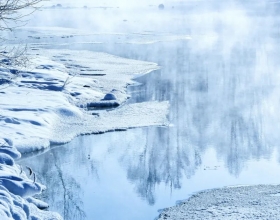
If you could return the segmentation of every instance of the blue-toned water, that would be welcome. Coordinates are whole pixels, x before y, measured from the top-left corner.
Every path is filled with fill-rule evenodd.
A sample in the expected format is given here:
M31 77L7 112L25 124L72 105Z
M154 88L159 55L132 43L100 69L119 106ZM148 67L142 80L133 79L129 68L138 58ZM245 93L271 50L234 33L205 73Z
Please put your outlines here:
M55 47L101 51L128 58L157 62L162 69L136 79L142 85L132 86L128 89L132 97L128 102L140 102L154 100L170 102L170 111L168 117L173 126L167 127L152 127L133 129L127 131L77 137L71 143L53 148L44 153L22 159L20 163L30 166L37 174L39 181L47 185L48 189L42 195L43 199L50 204L50 210L58 211L65 219L154 219L158 214L158 210L175 205L176 201L186 199L189 195L201 190L231 185L280 183L279 147L280 143L279 133L280 127L279 107L280 51L279 36L280 25L278 15L271 12L274 6L269 5L267 11L258 8L229 10L221 9L214 11L208 8L202 13L187 15L182 14L181 20L170 31L169 35L176 36L182 34L191 36L192 40L174 39L147 43L146 38L155 37L159 33L149 33L145 38L145 43L126 43L125 39L131 37L132 31L121 36L114 34L106 34L79 37L87 41L97 41L103 38L111 43L91 44L55 45ZM138 41L142 36L136 33Z

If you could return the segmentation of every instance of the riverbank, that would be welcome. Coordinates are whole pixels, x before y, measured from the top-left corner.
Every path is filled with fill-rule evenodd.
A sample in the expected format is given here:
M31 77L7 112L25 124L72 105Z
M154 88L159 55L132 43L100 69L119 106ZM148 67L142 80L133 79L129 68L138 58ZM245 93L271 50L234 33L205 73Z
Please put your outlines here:
M246 186L228 187L217 189L203 191L192 196L186 201L176 206L165 209L160 215L158 219L160 220L167 219L237 219L278 219L280 214L279 205L280 200L279 193L280 185L259 185L257 186Z
M48 147L52 144L60 144L68 142L76 136L82 134L97 133L126 128L162 124L166 114L167 103L157 103L133 104L128 107L122 106L116 111L101 111L122 105L128 97L126 90L126 86L133 83L131 79L136 76L148 73L159 68L156 64L120 58L103 53L96 53L84 51L58 50L42 50L29 54L32 64L27 69L18 71L18 77L14 80L9 82L9 77L13 77L9 70L3 71L3 78L8 82L2 85L4 88L0 94L2 102L0 106L1 110L1 117L2 137L12 139L14 146L22 153L26 153ZM158 110L162 108L164 117L160 113L157 118L151 111L155 108ZM140 108L144 118L134 116ZM145 120L151 112L154 119Z
M136 127L168 124L166 117L168 109L168 102L148 102L132 104L124 104L128 97L126 90L127 85L132 84L132 78L148 73L159 68L158 64L126 59L103 53L97 53L85 51L55 50L33 48L28 55L31 64L25 69L1 69L1 90L0 94L1 102L0 106L1 118L0 122L1 128L1 165L2 171L0 175L4 206L0 208L4 217L15 219L17 215L19 219L60 219L59 215L51 212L42 212L37 208L46 208L48 205L31 197L41 192L46 187L36 182L36 176L31 167L21 167L14 162L22 154L47 148L54 144L62 144L70 141L79 134L90 134L121 130Z

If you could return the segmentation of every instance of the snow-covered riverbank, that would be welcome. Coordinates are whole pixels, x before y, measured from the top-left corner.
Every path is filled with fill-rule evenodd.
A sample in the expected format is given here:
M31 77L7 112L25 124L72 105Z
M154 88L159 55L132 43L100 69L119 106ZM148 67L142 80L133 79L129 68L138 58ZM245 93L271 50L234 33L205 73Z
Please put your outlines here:
M41 50L31 55L32 65L28 70L23 70L19 73L19 77L6 88L1 91L0 95L2 101L0 105L1 113L2 138L10 137L13 141L14 145L21 153L25 153L44 148L49 147L50 143L57 144L65 143L69 141L79 134L98 133L107 131L132 127L155 125L166 123L162 120L166 116L167 103L149 103L135 104L127 106L122 106L116 111L100 111L99 108L109 108L121 105L128 97L125 90L127 85L132 83L131 78L144 74L159 68L156 64L120 58L103 53L97 53L82 51L58 50ZM6 80L11 75L4 72L3 75L7 74ZM162 111L156 111L151 109L164 110ZM88 111L89 106L93 111ZM3 88L8 84L2 84Z
M280 185L260 185L258 186L250 186L228 187L204 191L194 195L185 202L177 206L165 209L160 215L158 219L230 219L278 219L280 214L279 207L280 198L279 195Z
M0 107L1 117L0 123L1 133L0 165L2 170L0 175L1 183L2 206L0 210L5 219L59 219L60 217L55 213L39 211L36 207L45 208L47 204L33 199L32 196L41 192L45 187L36 182L36 175L31 168L20 167L13 161L19 158L21 153L26 153L50 147L51 144L62 144L70 141L76 136L82 134L100 133L108 131L121 130L134 127L157 125L167 125L168 102L151 102L131 104L124 104L128 97L126 90L127 85L132 84L132 78L148 73L159 68L157 64L126 59L103 53L95 53L86 51L54 50L37 49L33 48L29 54L31 62L28 69L14 70L1 69L1 89L0 93L1 101ZM15 74L19 75L11 81ZM120 107L114 110L116 106Z

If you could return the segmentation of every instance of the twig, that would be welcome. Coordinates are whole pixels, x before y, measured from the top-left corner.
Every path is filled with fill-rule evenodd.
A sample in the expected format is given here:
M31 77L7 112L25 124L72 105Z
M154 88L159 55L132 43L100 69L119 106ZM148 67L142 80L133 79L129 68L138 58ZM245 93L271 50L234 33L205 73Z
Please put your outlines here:
M29 171L29 175L31 176L33 172L31 168L27 166L26 167Z

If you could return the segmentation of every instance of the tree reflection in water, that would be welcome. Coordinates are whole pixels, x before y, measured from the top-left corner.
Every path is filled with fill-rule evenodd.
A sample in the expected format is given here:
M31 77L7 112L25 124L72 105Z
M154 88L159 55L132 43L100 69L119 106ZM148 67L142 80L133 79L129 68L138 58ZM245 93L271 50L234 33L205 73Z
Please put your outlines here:
M170 190L181 188L181 179L183 175L190 177L194 174L195 170L201 163L200 153L193 148L189 148L186 146L179 144L175 147L170 143L172 139L169 135L175 135L165 128L149 128L146 132L146 141L140 145L137 145L137 150L135 150L135 146L130 146L125 152L120 161L126 165L127 169L127 177L136 185L136 191L152 205L155 203L155 186L164 183L170 187ZM178 137L177 142L181 141Z
M91 160L86 156L88 151L87 147L83 147L78 149L72 149L66 146L59 146L43 154L31 159L23 159L22 163L31 167L38 176L38 181L46 185L48 189L38 196L49 204L50 204L52 210L58 211L62 215L64 219L79 220L86 219L86 214L84 210L84 203L82 199L84 195L84 191L81 185L81 178L98 179L98 176L94 160ZM67 158L62 156L67 154Z
M130 154L125 153L121 161L132 160L126 163L128 168L128 178L133 181L136 186L137 192L151 204L155 203L154 189L157 184L164 183L175 189L181 187L180 179L184 176L190 178L201 164L201 156L206 149L210 147L215 148L219 158L223 158L225 164L231 174L238 177L246 164L250 159L270 158L273 152L273 146L270 141L271 129L274 125L267 118L273 118L280 122L276 115L270 115L267 105L275 106L274 100L278 92L271 82L278 79L277 75L271 74L271 70L279 70L279 65L273 56L274 50L267 54L266 35L262 38L248 38L241 42L236 42L229 47L227 53L220 51L219 47L224 48L224 39L219 39L215 45L207 50L198 51L188 44L176 45L176 51L166 47L166 57L163 49L161 49L162 56L159 62L163 67L160 71L138 79L144 84L140 86L131 88L132 92L138 94L133 101L138 102L146 100L170 100L170 110L169 119L174 126L168 129L158 128L152 128L148 129L144 146L140 152L137 145L138 157L132 157L135 153L132 147ZM264 59L268 61L265 65L260 61ZM267 99L272 101L268 105Z

